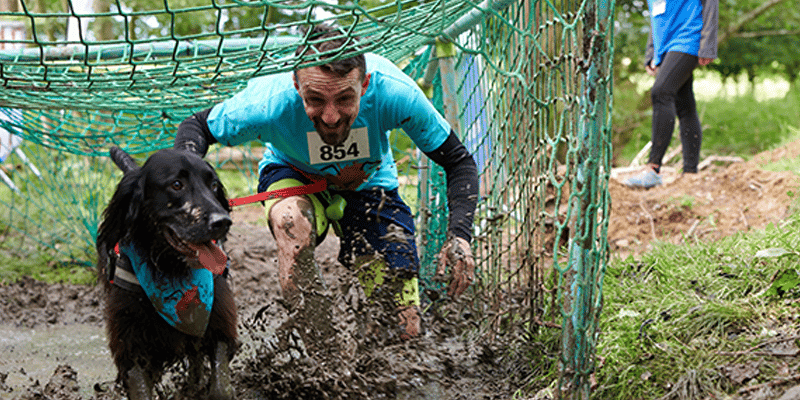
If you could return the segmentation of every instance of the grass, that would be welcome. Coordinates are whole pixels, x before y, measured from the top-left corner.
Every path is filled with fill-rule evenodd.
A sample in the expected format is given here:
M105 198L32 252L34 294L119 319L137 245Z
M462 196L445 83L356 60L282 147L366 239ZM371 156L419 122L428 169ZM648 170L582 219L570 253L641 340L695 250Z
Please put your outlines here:
M695 199L693 196L683 194L679 196L672 196L667 199L667 203L671 203L675 205L680 208L691 210L694 205Z
M24 256L20 256L6 249L0 249L0 265L4 265L0 270L0 284L15 282L23 277L30 277L36 280L52 283L61 282L80 284L94 284L96 280L96 273L94 268L86 265L60 262L55 259L44 250Z
M745 352L739 358L730 355L745 350L771 339L778 332L794 334L792 316L798 312L796 300L800 299L798 274L785 274L790 279L777 280L788 271L794 272L800 257L796 251L800 246L800 213L795 212L794 216L779 225L772 225L764 230L735 235L716 242L691 245L661 244L640 258L615 259L610 262L603 282L604 306L601 322L601 339L597 352L603 364L597 376L600 385L592 397L598 399L654 399L669 395L676 385L696 385L703 396L714 394L721 398L734 387L730 378L720 373L719 367L756 357ZM777 373L764 367L759 378L768 380ZM781 290L774 290L777 284L783 285Z
M796 173L800 173L800 167L799 167L796 159L788 158L782 158L782 159L762 165L762 169L770 171L792 171ZM790 126L786 128L789 132L788 136L780 143L783 144L787 142L800 140L800 126L796 127Z
M800 92L790 92L784 99L771 99L757 102L751 94L731 99L717 98L701 105L705 110L703 121L703 135L702 154L738 155L744 157L779 146L788 137L792 136L800 125Z
M27 165L10 172L21 192L17 194L0 186L0 261L4 266L0 271L0 281L13 281L22 276L28 276L47 281L63 280L67 282L82 283L93 281L93 272L84 273L84 269L94 263L94 238L101 213L117 180L111 172L117 169L104 159L79 157L27 144L24 149L30 160L42 170L41 177L36 176Z

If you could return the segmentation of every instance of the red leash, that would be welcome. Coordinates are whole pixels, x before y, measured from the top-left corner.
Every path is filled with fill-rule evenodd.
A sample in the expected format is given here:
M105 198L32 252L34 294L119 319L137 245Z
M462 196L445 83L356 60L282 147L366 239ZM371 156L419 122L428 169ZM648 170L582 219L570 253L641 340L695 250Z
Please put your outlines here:
M277 198L283 198L300 195L316 193L321 192L327 189L327 180L323 179L306 185L274 190L260 193L253 195L232 199L229 200L229 205L232 207L243 205L260 201L264 201Z

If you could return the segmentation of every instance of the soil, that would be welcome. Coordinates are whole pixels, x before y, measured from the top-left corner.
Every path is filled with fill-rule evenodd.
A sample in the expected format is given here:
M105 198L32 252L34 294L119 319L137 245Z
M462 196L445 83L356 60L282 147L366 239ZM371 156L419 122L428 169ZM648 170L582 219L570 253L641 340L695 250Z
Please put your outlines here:
M382 301L367 301L350 273L335 261L339 242L331 235L317 249L316 258L327 284L326 293L330 297L335 329L331 337L321 338L304 314L289 311L282 301L276 273L276 248L258 207L247 206L233 211L234 225L226 245L231 261L231 280L239 312L242 347L231 364L237 396L241 399L511 399L532 371L507 356L501 340L489 341L467 339L471 322L461 306L465 300L441 303L423 314L424 335L409 341L400 341L397 320ZM62 284L45 284L28 278L14 283L0 285L0 399L123 399L105 342L101 315L102 301L100 287ZM619 183L626 175L614 173L609 184L612 201L608 236L613 256L622 258L647 251L656 242L708 241L751 229L760 229L771 223L779 223L788 213L799 180L793 173L764 171L757 167L762 162L800 155L800 143L794 143L744 162L711 166L697 174L679 176L666 167L663 173L665 185L647 190L630 189ZM186 386L180 365L167 373L158 388L163 398L181 399ZM53 345L50 340L60 334L66 338Z
M772 151L759 154L747 162L737 162L724 165L712 165L696 174L679 174L674 167L664 167L661 174L664 184L650 189L633 189L621 184L627 177L637 172L613 173L608 187L612 201L608 232L611 254L615 257L625 258L629 255L637 255L650 249L655 243L664 242L676 244L699 241L710 241L753 229L762 229L770 223L780 223L789 213L800 181L797 175L789 171L777 172L761 170L759 165L800 156L800 142L794 142Z

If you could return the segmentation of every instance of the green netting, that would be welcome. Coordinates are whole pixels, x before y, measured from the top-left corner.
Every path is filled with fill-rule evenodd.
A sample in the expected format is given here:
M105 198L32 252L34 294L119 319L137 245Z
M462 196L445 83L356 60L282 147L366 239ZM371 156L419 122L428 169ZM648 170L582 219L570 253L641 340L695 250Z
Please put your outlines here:
M324 55L342 57L359 52L377 52L394 61L419 82L474 155L480 170L481 196L476 217L474 249L480 279L467 306L480 320L479 332L490 337L513 325L531 336L556 329L561 337L557 392L562 397L587 398L594 359L603 275L608 249L606 233L609 201L607 186L611 155L610 133L612 28L612 4L602 0L393 1L385 2L175 0L95 1L95 10L82 10L78 1L23 1L0 13L0 128L25 140L18 152L0 158L12 186L0 186L0 254L17 257L43 254L55 261L91 265L98 217L120 175L105 157L110 146L116 144L143 159L151 150L171 146L177 125L187 116L234 95L252 77L289 70L301 63L317 63L320 55L293 55L298 44L306 41L297 27L320 22L337 24L345 37L360 36L362 47L342 49ZM422 260L421 282L429 296L441 289L433 281L434 257L445 238L447 220L444 171L428 162L400 131L392 136L401 177L401 194L418 212ZM207 157L218 166L233 197L254 192L260 143L247 148L216 150Z

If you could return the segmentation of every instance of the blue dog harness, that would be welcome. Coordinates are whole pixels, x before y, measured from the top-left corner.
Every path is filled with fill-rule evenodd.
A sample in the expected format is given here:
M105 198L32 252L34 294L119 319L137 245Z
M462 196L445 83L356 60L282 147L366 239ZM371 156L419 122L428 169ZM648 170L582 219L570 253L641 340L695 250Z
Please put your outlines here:
M120 260L125 258L129 259L131 271L126 270L124 263L118 266L110 277L113 283L130 290L137 285L143 290L160 316L169 324L184 333L199 337L203 336L208 325L214 298L214 274L207 268L192 268L188 276L178 279L171 279L164 276L151 266L147 266L148 262L132 244L119 244ZM114 282L118 279L124 282Z

